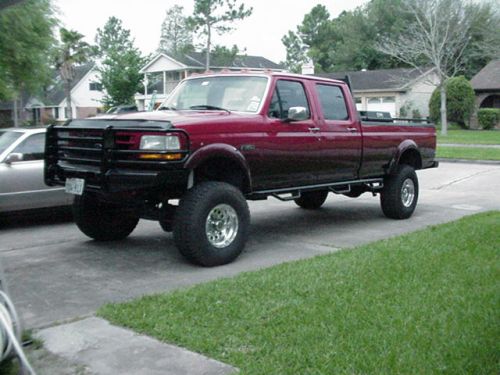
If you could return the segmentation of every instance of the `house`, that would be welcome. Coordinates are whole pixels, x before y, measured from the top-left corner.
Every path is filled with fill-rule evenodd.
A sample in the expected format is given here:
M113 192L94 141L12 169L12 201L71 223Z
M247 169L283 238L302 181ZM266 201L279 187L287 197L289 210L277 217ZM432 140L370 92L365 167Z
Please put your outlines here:
M146 109L157 105L164 100L181 80L195 73L203 73L205 70L205 54L200 52L189 52L174 57L161 53L153 57L140 71L144 76L144 92L135 96L136 102L139 109ZM284 71L283 67L261 56L257 56L238 55L230 63L223 64L215 62L210 68L211 71L220 71L224 70L235 71L247 70L252 71Z
M47 88L44 93L34 96L23 94L21 100L20 123L30 123L34 125L45 124L64 121L68 118L66 106L66 96L64 88L64 84L59 74L56 74L52 85ZM74 68L75 78L73 82L71 90L72 108L72 118L84 118L96 115L100 110L102 101L104 94L99 81L98 73L93 63L89 63ZM0 125L13 124L13 101L0 103Z
M397 68L391 69L352 71L329 73L321 73L316 75L336 79L342 79L349 75L352 90L355 98L357 109L364 111L379 111L390 112L393 117L427 117L429 114L429 101L432 93L438 85L438 79L437 75L432 68L419 69L409 68Z
M500 108L500 60L494 60L489 63L474 76L471 80L471 84L475 92L475 98L476 110L471 119L471 128L479 128L477 117L477 110L481 108Z

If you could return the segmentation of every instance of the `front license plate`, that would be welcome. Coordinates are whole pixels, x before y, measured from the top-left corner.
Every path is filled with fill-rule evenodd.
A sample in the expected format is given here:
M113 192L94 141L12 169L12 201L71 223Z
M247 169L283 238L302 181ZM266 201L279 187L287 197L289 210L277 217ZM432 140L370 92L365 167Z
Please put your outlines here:
M67 178L65 184L65 191L68 193L78 195L82 195L84 189L85 181L84 179L76 178Z

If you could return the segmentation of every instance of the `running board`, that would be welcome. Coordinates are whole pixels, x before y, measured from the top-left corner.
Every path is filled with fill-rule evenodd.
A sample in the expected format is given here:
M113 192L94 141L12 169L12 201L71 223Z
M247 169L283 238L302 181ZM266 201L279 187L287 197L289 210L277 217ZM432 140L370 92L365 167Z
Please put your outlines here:
M247 195L246 198L250 200L259 200L266 199L269 195L283 201L290 201L299 198L303 192L318 190L329 190L337 194L341 194L350 193L352 185L365 185L368 191L375 193L383 188L383 178L376 178L372 179L353 180L333 183L311 185L307 185L295 187L264 190L259 190Z

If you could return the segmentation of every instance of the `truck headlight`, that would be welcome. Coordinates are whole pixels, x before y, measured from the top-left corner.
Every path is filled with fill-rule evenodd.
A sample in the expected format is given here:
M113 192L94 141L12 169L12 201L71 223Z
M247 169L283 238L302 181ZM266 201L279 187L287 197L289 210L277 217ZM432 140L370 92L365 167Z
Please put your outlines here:
M145 150L180 150L180 141L178 136L172 135L165 135L167 136L159 135L146 135L141 137L140 149Z

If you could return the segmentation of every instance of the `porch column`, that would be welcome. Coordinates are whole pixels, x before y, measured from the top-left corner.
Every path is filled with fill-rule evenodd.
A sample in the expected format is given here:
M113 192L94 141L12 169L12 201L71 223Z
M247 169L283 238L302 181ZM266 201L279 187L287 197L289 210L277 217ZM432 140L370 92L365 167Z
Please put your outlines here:
M163 94L166 95L167 95L167 82L166 80L167 76L166 71L163 71Z

